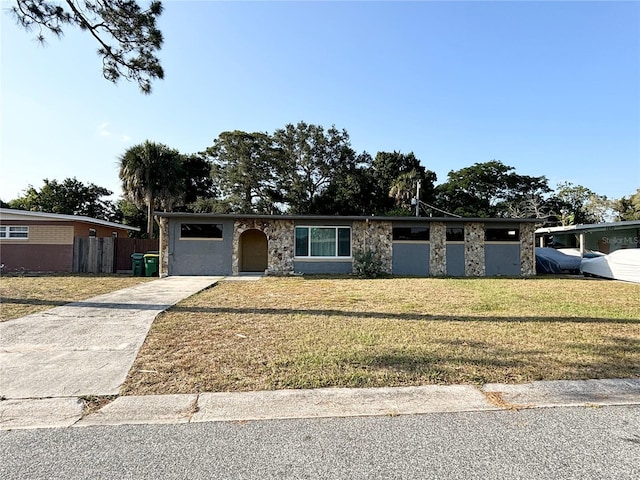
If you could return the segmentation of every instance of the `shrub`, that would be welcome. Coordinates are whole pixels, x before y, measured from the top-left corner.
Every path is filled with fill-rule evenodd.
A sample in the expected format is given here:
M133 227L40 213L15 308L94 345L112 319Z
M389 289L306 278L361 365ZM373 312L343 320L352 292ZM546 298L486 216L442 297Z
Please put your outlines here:
M383 269L382 261L377 253L373 251L359 251L354 253L354 273L358 276L364 278L375 278L387 275L386 274Z

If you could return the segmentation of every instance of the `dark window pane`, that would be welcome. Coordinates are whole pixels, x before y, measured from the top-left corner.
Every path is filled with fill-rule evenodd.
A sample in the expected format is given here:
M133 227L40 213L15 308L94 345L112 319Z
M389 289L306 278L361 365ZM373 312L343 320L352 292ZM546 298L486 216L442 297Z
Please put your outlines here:
M12 238L28 238L29 227L27 226L21 227L23 226L14 226L16 227L11 226L10 228L9 226L9 237Z
M308 256L308 239L309 235L308 228L304 227L297 227L295 230L295 256Z
M338 256L351 256L351 237L349 228L338 228Z
M462 227L447 227L446 232L446 240L451 242L456 241L464 241L464 228Z
M428 227L393 227L393 240L402 240L425 241L429 240L430 231Z
M199 238L222 239L222 224L181 224L181 238Z
M519 229L513 228L487 228L485 231L485 241L512 241L517 242L520 240L519 233Z

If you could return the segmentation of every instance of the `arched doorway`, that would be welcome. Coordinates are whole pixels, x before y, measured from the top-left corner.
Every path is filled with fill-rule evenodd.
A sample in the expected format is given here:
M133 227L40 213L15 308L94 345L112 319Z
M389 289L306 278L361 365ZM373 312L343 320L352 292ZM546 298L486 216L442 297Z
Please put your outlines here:
M256 229L249 229L242 233L239 240L240 272L259 272L263 273L267 268L268 262L268 247L267 238L264 232Z

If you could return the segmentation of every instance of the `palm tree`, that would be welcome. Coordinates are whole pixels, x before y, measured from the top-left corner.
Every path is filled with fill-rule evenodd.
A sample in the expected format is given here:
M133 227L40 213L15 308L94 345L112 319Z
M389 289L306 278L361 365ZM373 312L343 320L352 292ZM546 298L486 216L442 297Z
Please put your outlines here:
M119 176L125 196L140 207L147 206L147 233L149 238L153 238L153 209L158 208L169 211L182 192L183 187L182 158L179 152L164 145L146 140L143 144L136 145L128 149L120 158L120 167Z
M402 173L392 181L389 193L389 196L395 199L396 203L399 208L409 208L411 203L411 199L415 197L416 193L416 184L420 178L418 173L415 169L408 172Z

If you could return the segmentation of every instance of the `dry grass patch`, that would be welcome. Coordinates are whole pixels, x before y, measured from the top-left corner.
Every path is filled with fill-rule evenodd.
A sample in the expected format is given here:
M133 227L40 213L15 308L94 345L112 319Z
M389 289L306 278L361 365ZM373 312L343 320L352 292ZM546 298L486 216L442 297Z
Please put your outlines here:
M123 394L147 394L294 388L399 386L404 385L502 382L520 382L547 379L623 378L640 376L640 286L618 282L552 278L522 279L382 279L376 280L300 278L269 278L256 282L224 282L177 305L156 320L123 388Z
M68 303L83 300L95 296L135 285L150 280L150 278L119 275L65 274L44 274L40 275L3 275L0 279L0 322L45 310Z

